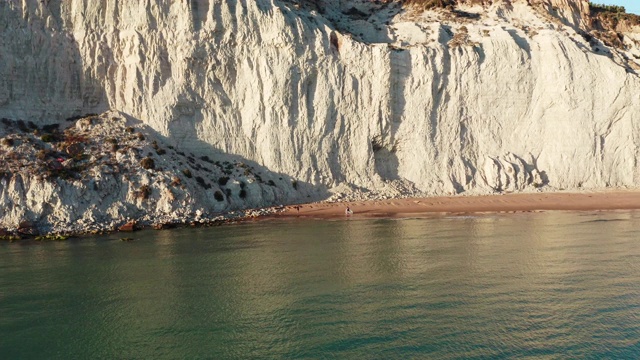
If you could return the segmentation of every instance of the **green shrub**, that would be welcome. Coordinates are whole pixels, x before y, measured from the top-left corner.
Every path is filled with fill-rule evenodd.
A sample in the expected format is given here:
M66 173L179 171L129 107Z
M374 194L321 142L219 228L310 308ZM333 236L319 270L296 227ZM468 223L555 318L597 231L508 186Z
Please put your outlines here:
M55 124L50 124L42 126L42 131L46 133L51 133L56 132L59 130L60 124L57 124L53 123Z
M39 150L36 154L36 158L40 160L45 160L47 156L47 152L44 150Z
M55 141L55 136L51 134L45 134L41 136L41 140L44 142L50 143L54 141Z
M595 3L590 2L589 4L592 12L600 12L621 13L626 13L626 10L624 6L608 5L601 4Z
M17 119L16 124L18 128L21 132L28 132L29 130L27 126L23 120L18 120Z
M138 191L137 194L138 198L144 200L148 199L151 194L152 191L149 185L142 185Z
M182 170L182 173L188 178L192 178L192 174L190 170L189 169L186 169Z
M115 138L108 138L104 141L111 146L110 147L111 152L115 152L119 149L118 142Z
M225 186L228 182L230 179L231 178L224 176L226 177L222 177L218 179L218 184L221 186Z
M140 163L141 167L145 169L154 169L155 167L155 161L151 158L147 157L143 159L142 159Z
M12 147L14 144L14 140L10 138L3 138L1 142L3 146Z
M222 202L224 200L224 196L222 192L219 190L218 190L214 193L214 197L217 201Z
M239 197L243 199L246 198L247 194L246 190L245 189L241 189L239 193Z
M195 178L199 185L200 184L204 189L208 189L207 190L211 188L211 185L205 182L205 181L202 177L198 176L195 177Z

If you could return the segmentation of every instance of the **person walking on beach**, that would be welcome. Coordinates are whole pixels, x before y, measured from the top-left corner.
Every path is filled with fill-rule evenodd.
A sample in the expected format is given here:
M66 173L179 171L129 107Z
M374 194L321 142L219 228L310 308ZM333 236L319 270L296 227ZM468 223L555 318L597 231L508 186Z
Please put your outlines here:
M351 208L347 206L346 210L345 211L345 215L348 216L352 215L353 213L354 212L350 209Z

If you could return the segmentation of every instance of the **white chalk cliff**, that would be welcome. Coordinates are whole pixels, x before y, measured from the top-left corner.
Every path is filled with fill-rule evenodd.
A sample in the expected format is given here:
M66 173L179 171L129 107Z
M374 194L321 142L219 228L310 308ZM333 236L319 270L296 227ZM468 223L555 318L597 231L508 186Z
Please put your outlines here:
M419 192L426 194L483 193L530 190L542 186L554 189L636 187L640 186L640 93L638 27L626 28L624 49L615 49L585 35L591 25L588 2L579 0L458 1L454 8L422 10L419 6L390 1L344 0L160 0L156 1L8 0L0 1L0 117L29 120L45 125L71 116L115 110L142 121L177 148L211 156L236 156L299 180L302 190L287 189L287 199L304 198L315 189L370 190L397 195Z

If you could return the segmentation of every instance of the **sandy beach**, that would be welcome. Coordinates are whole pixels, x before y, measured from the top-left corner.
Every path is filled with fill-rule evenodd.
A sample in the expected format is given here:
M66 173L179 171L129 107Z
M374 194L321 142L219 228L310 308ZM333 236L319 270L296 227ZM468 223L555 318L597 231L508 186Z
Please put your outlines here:
M536 193L471 196L460 196L398 199L332 203L312 203L295 206L287 206L286 211L279 213L276 217L285 218L297 217L320 218L329 218L344 217L346 207L352 209L354 218L416 216L428 216L444 213L452 214L506 212L559 211L627 210L640 209L640 191L605 191L601 192L567 193Z

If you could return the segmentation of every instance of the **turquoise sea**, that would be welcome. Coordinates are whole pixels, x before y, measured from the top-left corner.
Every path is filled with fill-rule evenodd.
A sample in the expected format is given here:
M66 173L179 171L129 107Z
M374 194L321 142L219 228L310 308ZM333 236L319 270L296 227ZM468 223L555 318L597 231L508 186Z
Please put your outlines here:
M640 212L548 212L403 219L266 221L221 227L133 233L134 241L121 242L118 234L45 243L29 242L0 243L0 359L246 359L491 359L514 358L543 359L634 359L640 357Z

